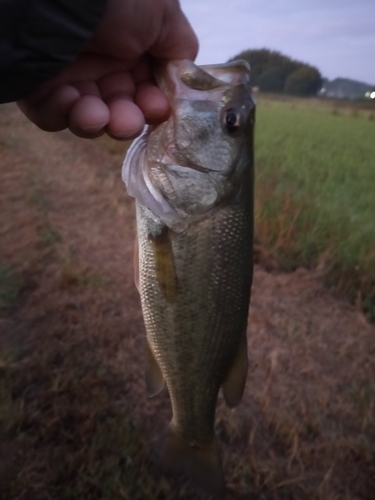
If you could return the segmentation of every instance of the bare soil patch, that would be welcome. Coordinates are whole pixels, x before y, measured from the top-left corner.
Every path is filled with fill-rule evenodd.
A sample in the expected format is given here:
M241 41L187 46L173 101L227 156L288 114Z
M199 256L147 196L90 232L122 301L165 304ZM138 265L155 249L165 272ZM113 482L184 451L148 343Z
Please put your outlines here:
M124 146L105 140L90 141L74 138L70 133L46 134L31 126L14 105L3 105L0 112L0 499L205 499L187 480L165 480L152 463L158 437L168 425L170 410L167 394L147 400L143 377L143 346L144 332L139 299L133 283L133 243L135 226L133 204L119 178ZM323 286L317 274L300 269L289 275L256 267L248 329L250 369L244 402L235 411L229 411L219 397L217 417L217 432L222 450L229 499L374 499L375 486L375 327L369 324L361 312Z

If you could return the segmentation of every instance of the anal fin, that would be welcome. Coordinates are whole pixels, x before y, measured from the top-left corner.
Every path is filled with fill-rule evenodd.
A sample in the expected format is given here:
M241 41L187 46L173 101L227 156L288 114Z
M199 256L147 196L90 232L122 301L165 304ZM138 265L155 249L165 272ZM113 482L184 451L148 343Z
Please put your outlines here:
M165 380L159 365L151 348L147 340L146 339L145 354L145 360L146 364L145 369L145 377L147 389L149 397L152 397L160 392L164 388L165 384Z
M247 342L246 331L242 337L238 348L237 353L229 370L226 378L222 386L223 395L227 405L230 409L236 407L240 402L242 398L247 377L248 365Z

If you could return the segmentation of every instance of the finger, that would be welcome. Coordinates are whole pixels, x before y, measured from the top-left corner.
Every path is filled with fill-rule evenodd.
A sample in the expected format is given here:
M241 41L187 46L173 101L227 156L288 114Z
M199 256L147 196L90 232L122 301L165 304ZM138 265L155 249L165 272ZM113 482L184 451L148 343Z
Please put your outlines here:
M119 59L113 58L106 54L96 54L85 51L75 61L68 66L56 77L47 82L46 85L53 85L70 82L84 82L86 81L99 82L102 77L118 73L126 72L139 64L139 59L129 60L123 58Z
M98 86L101 96L104 101L108 100L114 95L120 93L124 93L130 95L134 95L135 91L135 84L133 78L129 72L118 72L102 77L98 82Z
M36 125L43 130L52 132L65 129L68 125L68 115L74 105L80 98L80 93L76 88L70 85L63 85L50 92L38 101L27 98L18 102L18 105L25 115Z
M194 60L197 55L199 46L197 37L185 15L180 9L179 4L176 2L171 10L170 9L165 17L163 25L158 38L153 46L149 50L150 54L156 57L166 59L187 59Z
M101 94L99 89L97 83L93 81L78 81L80 82L75 82L72 84L79 92L81 97L82 96L86 95L97 96L95 97L101 98Z
M135 103L143 113L147 123L152 123L165 120L169 116L170 109L168 101L164 93L156 85L151 82L145 82L138 85L137 88L135 98Z
M83 96L75 103L70 112L68 121L69 129L77 136L85 138L94 138L103 134L105 127L109 121L110 116L110 112L106 104L98 97L90 95Z
M37 103L43 99L52 91L64 86L69 86L76 82L97 81L102 77L106 75L127 70L136 67L139 63L139 59L129 60L119 59L113 58L107 55L95 54L88 52L83 52L75 61L66 67L56 76L47 80L43 83L33 92L26 99L28 103Z
M130 96L126 96L125 94L119 94L113 97L107 104L109 109L110 119L105 131L112 137L119 140L131 139L140 134L145 124L145 120L142 112L136 104L131 100Z
M153 58L147 55L145 55L139 62L131 71L131 73L135 83L136 84L143 82L153 80L153 71L152 66L153 62Z

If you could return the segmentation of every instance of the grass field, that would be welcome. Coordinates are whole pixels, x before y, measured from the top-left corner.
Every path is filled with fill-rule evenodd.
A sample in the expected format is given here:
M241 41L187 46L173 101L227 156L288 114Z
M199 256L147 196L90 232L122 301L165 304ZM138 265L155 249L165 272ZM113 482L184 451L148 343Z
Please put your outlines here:
M125 194L120 174L125 145L107 140L85 141L65 132L50 135L34 128L13 105L0 106L0 500L209 500L185 478L165 478L156 465L155 455L172 415L167 391L148 400L144 380L144 329L139 298L133 282L133 261L135 222L133 202ZM359 310L325 287L316 272L301 268L292 273L270 272L255 266L248 331L249 374L243 401L237 409L229 410L219 396L215 427L223 460L227 489L226 500L373 500L375 488L375 325L369 324ZM269 168L260 164L261 136L267 127L266 118L291 113L326 113L335 120L345 113L355 125L351 109L343 110L305 109L299 102L264 102L259 103L257 213L258 240L262 235L269 247L294 268L287 244L293 242L293 232L276 232L283 227L281 214L272 242L265 212L277 187L286 186L287 176L270 172L275 181L267 184L261 176ZM295 230L293 206L304 199L295 195L279 205L291 220L285 227ZM305 262L327 266L320 255ZM276 151L265 138L268 151ZM261 194L265 201L260 212ZM296 211L296 222L303 212Z
M375 317L374 301L375 297L375 130L374 110L361 108L357 105L313 101L270 99L259 97L257 109L256 150L256 239L277 257L283 268L292 269L301 265L319 268L331 285L348 293L353 302L359 303L374 321Z

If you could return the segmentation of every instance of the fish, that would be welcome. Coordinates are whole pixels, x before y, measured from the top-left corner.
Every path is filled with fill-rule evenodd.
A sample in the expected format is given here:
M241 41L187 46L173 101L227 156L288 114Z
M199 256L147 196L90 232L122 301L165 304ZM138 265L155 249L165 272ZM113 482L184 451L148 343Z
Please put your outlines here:
M132 144L125 158L122 176L128 192L136 201L137 235L135 254L135 282L140 294L147 339L145 377L149 397L155 396L167 385L171 402L173 417L160 453L161 466L169 472L188 475L200 486L218 498L222 498L225 490L223 468L214 429L216 404L220 388L228 408L234 408L242 400L248 369L247 338L246 334L253 270L253 191L254 185L253 152L255 104L251 91L248 62L238 60L223 64L199 66L187 59L165 63L156 69L157 82L168 98L171 110L169 119L155 126L149 126Z

